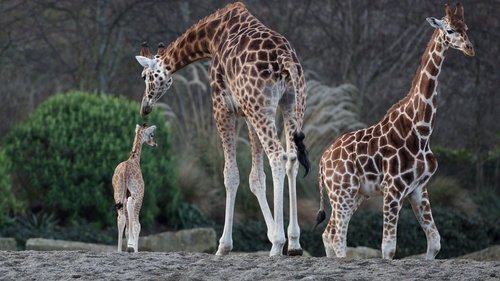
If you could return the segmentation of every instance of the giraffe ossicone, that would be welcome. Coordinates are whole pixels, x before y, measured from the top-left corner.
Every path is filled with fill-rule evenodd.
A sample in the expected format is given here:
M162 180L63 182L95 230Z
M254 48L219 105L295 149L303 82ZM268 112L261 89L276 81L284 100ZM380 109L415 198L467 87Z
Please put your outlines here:
M457 4L453 13L449 6L445 5L446 16L441 20L429 17L427 21L436 28L423 55L408 95L390 108L380 122L370 127L342 135L324 152L320 161L319 183L320 193L320 210L318 214L318 224L325 218L323 204L323 190L327 189L332 209L329 222L322 236L327 256L346 257L346 238L349 220L360 204L369 197L383 196L383 235L381 248L383 258L392 259L396 250L397 225L399 213L405 198L409 199L414 213L427 238L427 250L425 258L429 260L434 259L440 249L440 236L433 219L426 184L437 169L437 162L429 146L429 140L434 127L437 104L437 80L444 58L445 51L451 47L459 50L468 56L474 56L474 50L466 34L462 4Z
M297 215L296 180L299 162L308 171L309 165L303 140L302 127L306 96L303 70L295 52L285 37L267 27L249 12L243 3L237 2L218 10L187 29L187 31L166 47L161 46L154 57L144 43L141 48L140 53L136 58L143 68L142 75L146 85L141 104L141 115L149 114L157 100L166 93L172 82L172 74L192 62L205 58L211 58L210 75L213 113L224 152L224 183L226 190L226 204L224 230L219 243L217 255L227 254L233 249L232 232L235 199L239 181L239 172L236 161L236 119L242 116L248 126L252 157L252 166L249 179L250 189L257 198L267 226L267 235L272 244L270 255L281 255L285 242L283 208L284 177L288 178L290 212L288 231L288 254L294 255L303 253L299 241L300 232ZM267 202L263 160L264 153L268 156L273 178L274 216ZM286 144L286 150L282 145L278 136L275 119L278 107L283 115Z
M148 126L144 124L141 126L136 124L135 136L131 152L129 158L116 166L112 180L114 195L115 207L117 211L118 244L117 248L118 252L122 252L122 241L124 230L127 241L127 252L138 252L138 241L141 228L139 220L139 215L143 200L144 194L144 181L142 175L140 164L140 160L142 145L146 144L152 147L158 146L153 137L156 126Z

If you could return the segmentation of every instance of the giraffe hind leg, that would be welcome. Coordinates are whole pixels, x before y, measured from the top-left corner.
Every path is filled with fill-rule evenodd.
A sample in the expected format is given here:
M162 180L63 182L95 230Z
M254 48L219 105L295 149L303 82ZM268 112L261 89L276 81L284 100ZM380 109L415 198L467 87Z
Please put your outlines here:
M134 201L132 197L128 197L127 203L128 223L128 231L127 252L133 252L135 251L134 247L135 245L134 224L135 224L134 219Z
M322 235L323 245L324 243L325 252L327 257L334 257L335 253L333 247L333 238L335 235L335 219L334 221L335 216L332 208L332 212L328 223Z
M259 139L256 133L251 124L248 121L247 123L249 131L249 139L251 144L252 156L252 166L249 178L249 186L252 193L256 196L267 226L267 238L271 241L273 235L274 225L274 220L267 200L266 193L266 176L264 171L263 160L264 153Z
M351 179L348 182L337 186L334 190L343 190L344 192L336 194L331 197L332 212L330 220L326 230L323 236L325 247L325 251L332 256L334 252L336 257L342 258L346 257L347 251L347 235L349 222L356 210L367 197L358 193L359 187L357 186L351 186ZM326 241L330 240L331 248L326 246Z
M231 251L233 246L232 235L234 208L237 190L239 185L239 172L236 160L236 140L235 117L227 113L221 113L221 116L215 118L216 120L217 127L222 143L224 154L224 183L226 191L225 219L223 232L219 242L219 246L216 255L227 255Z
M289 204L290 212L289 225L287 230L288 238L287 254L291 256L302 255L303 251L299 242L300 236L300 228L298 223L297 206L296 182L296 178L298 170L298 165L296 152L292 150L288 153L287 157L286 168L286 173L288 181L289 195Z
M122 251L122 240L126 224L126 217L124 213L125 211L122 206L122 208L118 210L117 222L118 236L118 240L117 251L120 252Z

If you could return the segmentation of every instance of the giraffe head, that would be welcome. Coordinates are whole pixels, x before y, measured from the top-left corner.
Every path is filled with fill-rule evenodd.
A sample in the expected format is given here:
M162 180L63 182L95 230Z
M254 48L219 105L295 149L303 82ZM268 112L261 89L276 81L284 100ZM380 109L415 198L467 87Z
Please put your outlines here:
M145 83L146 87L141 104L141 108L140 112L142 116L149 114L152 110L153 105L165 94L172 84L172 75L165 67L163 62L160 58L164 48L163 42L159 44L158 51L154 56L150 53L146 43L144 42L141 49L140 55L135 58L144 68L141 75Z
M426 18L430 25L441 30L442 38L445 45L462 51L465 55L470 56L474 56L475 52L472 44L469 40L466 32L468 28L464 21L464 10L462 5L459 2L456 6L454 11L450 8L448 4L445 4L445 11L446 15L440 20L433 17Z
M146 144L152 147L156 147L157 145L156 141L154 139L154 132L156 128L156 126L152 125L153 126L148 126L145 122L142 126L138 125L136 125L136 131L135 129L136 135L140 135L143 144Z

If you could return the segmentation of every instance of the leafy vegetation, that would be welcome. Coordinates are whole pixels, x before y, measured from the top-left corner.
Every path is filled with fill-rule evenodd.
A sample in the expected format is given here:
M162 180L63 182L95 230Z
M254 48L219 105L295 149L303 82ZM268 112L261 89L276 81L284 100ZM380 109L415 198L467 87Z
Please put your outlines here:
M12 183L17 198L28 206L27 213L45 212L56 217L60 226L91 224L98 230L115 224L115 215L111 179L115 166L127 158L133 142L135 125L144 122L138 118L139 104L122 99L108 95L96 95L80 92L72 92L53 96L37 108L30 117L13 129L7 137L4 145L8 159L12 162ZM141 159L142 170L145 181L145 194L141 214L141 223L145 229L151 228L155 222L175 227L179 222L177 211L180 201L180 194L176 181L176 174L171 145L171 133L161 114L153 114L146 121L159 127L156 133L159 145L157 148L144 148Z
M0 225L12 222L12 218L15 213L21 209L20 203L16 199L12 191L11 186L11 181L10 172L11 164L10 160L6 155L4 150L0 148L0 194L2 194L0 197Z

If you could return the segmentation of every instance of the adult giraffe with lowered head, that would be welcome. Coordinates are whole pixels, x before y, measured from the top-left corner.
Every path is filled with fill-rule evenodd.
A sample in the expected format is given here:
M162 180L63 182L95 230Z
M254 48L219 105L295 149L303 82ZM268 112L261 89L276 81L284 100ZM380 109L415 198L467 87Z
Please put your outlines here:
M474 56L474 49L467 36L462 4L458 4L453 12L447 4L444 9L446 14L443 19L427 18L431 26L436 28L425 51L408 95L390 108L380 122L368 128L345 134L332 144L324 153L320 162L320 210L318 214L318 224L326 217L323 208L323 188L327 189L332 207L332 213L328 224L323 234L323 240L327 256L346 257L346 237L349 220L357 208L366 198L374 196L383 196L383 223L382 256L387 259L393 258L396 250L396 236L398 217L404 199L408 198L416 217L425 233L427 240L426 260L434 259L440 249L440 237L432 216L426 184L437 169L437 162L429 146L430 137L434 127L437 104L437 80L444 58L445 51L450 47L461 51L468 56Z
M247 10L243 3L237 2L226 6L196 23L167 47L160 46L157 55L153 56L144 45L137 60L144 68L142 73L146 86L141 106L141 114L145 115L151 112L153 104L166 93L172 82L172 74L191 62L204 58L211 58L210 75L214 117L222 143L225 161L224 172L224 182L226 190L226 205L224 230L220 240L217 255L227 255L232 249L232 228L235 198L239 182L239 173L236 161L236 129L235 124L237 117L243 117L248 126L252 155L252 165L249 182L251 190L257 198L267 226L267 235L272 244L270 255L281 255L285 241L283 214L283 194L285 172L288 179L290 210L288 233L288 255L302 255L302 250L299 241L300 231L297 216L296 187L296 178L299 162L305 167L307 175L309 164L303 142L304 135L301 131L305 106L306 93L302 67L293 48L283 36L265 26ZM263 151L267 155L271 167L274 190L274 218L267 202L265 188L265 176L263 166ZM275 122L275 117L278 106L282 112L286 137L286 151L280 142Z

